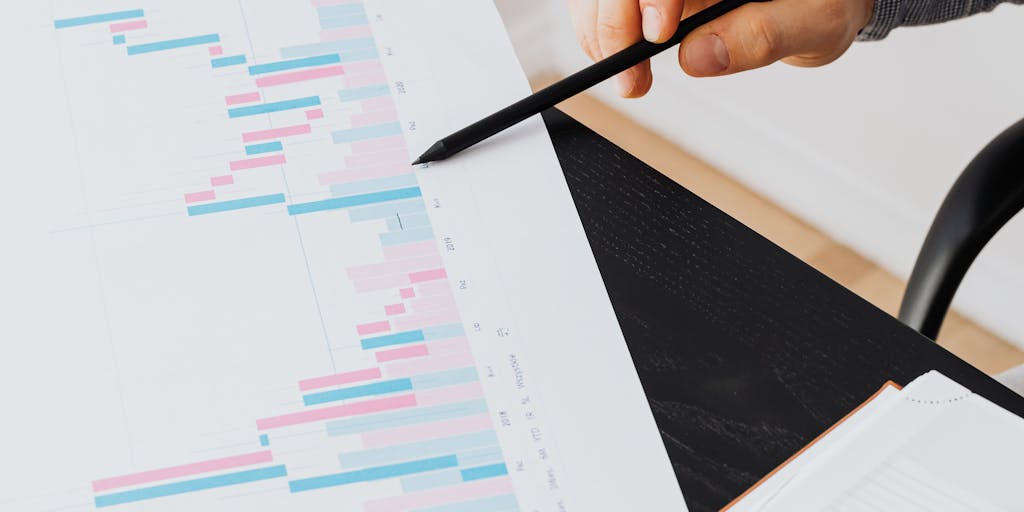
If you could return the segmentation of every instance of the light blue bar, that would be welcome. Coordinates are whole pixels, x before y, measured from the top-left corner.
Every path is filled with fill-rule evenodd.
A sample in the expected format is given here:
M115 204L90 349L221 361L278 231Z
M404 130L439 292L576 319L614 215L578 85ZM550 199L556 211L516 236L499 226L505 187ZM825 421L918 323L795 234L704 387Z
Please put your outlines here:
M410 378L412 387L417 390L429 389L471 382L478 381L478 374L475 367L461 368L426 374L417 375Z
M323 18L327 18L352 15L355 14L365 14L364 6L360 3L353 4L345 4L322 6L317 8L318 17Z
M426 227L430 227L431 225L429 217L425 214L407 214L405 215L401 215L400 220L397 215L386 220L389 230L394 231L400 231L408 229L412 229Z
M233 118L264 114L281 111L318 106L321 104L319 96L313 96L307 97L249 106L233 108L228 110L229 118Z
M412 390L412 385L411 380L407 378L376 382L368 384L308 394L303 396L303 401L305 406L309 406L349 399Z
M416 509L415 512L477 512L481 511L496 512L510 512L519 510L515 494L507 494L443 505L435 507Z
M349 89L339 90L339 99L343 102L355 101L375 97L387 96L391 93L387 84L378 84Z
M280 51L281 58L290 59L308 57L331 53L346 52L356 50L361 51L372 47L375 51L375 44L373 38L356 38L305 44L282 48Z
M341 56L342 60L342 63L348 63L369 60L377 59L379 55L376 47L356 49L343 52Z
M367 16L363 13L345 16L341 16L326 18L320 18L319 22L322 29L329 29L355 26L366 25L369 23Z
M313 202L293 204L288 207L288 215L300 215L323 211L340 209L412 198L422 196L419 187L409 187L409 188L381 191L351 196L339 197Z
M219 34L209 34L205 35L150 43L128 46L127 49L127 55L134 55L199 45L215 43L220 41Z
M228 56L210 59L212 68L219 68L236 65L241 65L246 63L247 59L245 55L236 55L232 56Z
M464 327L460 324L449 324L445 325L428 327L422 329L423 334L426 341L430 341L440 339L446 339L461 336L465 334Z
M382 233L378 235L382 246L387 246L398 245L423 241L431 240L435 237L430 226L425 228L411 229L395 232Z
M104 507L133 502L222 487L288 476L284 465L269 467L182 481L110 494L97 496L93 499L96 507Z
M112 37L112 41L114 45L121 45L126 43L126 38L124 34L117 34Z
M260 445L265 447L270 445L269 444L269 438L268 434L260 434L259 439Z
M289 486L292 493L363 482L390 478L453 467L458 463L454 455L447 456L363 469L355 471L345 472L298 480L290 481Z
M508 474L507 468L504 463L474 467L461 470L461 473L463 481L470 481L496 477Z
M466 468L490 465L504 462L504 455L499 447L495 446L461 452L456 454L460 467Z
M428 407L420 407L412 409L392 411L337 420L326 423L326 431L329 436L339 436L391 428L402 426L470 416L487 412L487 406L484 399L471 401L451 403Z
M417 186L418 182L415 174L402 175L379 178L349 183L335 184L330 186L331 194L337 196L344 196L393 189Z
M354 452L340 453L338 459L341 467L345 469L390 464L404 460L426 458L449 454L459 451L488 446L495 446L499 443L496 433L492 430L485 431L425 441Z
M401 135L401 125L397 122L386 123L336 131L331 134L334 144L342 144L397 135Z
M353 222L359 222L384 218L398 214L417 213L426 211L426 206L422 199L416 198L417 199L361 207L348 210L349 219Z
M104 23L114 21L144 17L144 9L131 10L107 13L79 17L54 20L54 25L56 29L72 27L91 24Z
M361 343L362 349L366 350L379 348L389 346L419 342L425 340L424 333L420 330L402 332L381 336L361 339Z
M407 476L400 479L400 482L403 492L408 493L435 488L455 485L463 482L460 471L455 469L447 469L441 471Z
M271 142L255 144L245 146L245 151L246 155L251 155L271 152L282 151L283 147L281 141L275 141Z
M286 201L284 194L275 194L271 195L261 196L190 206L188 208L188 215L193 216L216 213L282 203Z
M301 58L249 66L248 71L249 75L256 75L281 71L339 63L341 62L338 54L325 54Z

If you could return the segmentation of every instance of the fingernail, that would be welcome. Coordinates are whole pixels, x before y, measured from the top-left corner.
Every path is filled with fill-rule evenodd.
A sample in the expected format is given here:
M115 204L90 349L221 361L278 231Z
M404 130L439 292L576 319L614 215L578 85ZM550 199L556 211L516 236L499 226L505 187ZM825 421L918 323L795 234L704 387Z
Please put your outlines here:
M634 73L630 70L620 73L616 78L616 88L619 95L627 98L634 88Z
M702 36L689 44L685 50L686 60L691 72L698 75L714 75L726 70L729 66L730 60L728 50L720 37L714 34Z
M662 25L662 16L658 9L653 6L646 6L642 12L642 30L645 39L651 42L659 42Z

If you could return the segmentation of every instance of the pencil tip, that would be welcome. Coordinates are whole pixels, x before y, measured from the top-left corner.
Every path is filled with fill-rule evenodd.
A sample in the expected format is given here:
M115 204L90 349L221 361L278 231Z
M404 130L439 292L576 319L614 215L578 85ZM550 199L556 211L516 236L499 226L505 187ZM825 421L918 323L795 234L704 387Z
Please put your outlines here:
M422 157L418 158L414 161L413 161L411 165L414 166L419 165L424 162L422 162L423 158Z

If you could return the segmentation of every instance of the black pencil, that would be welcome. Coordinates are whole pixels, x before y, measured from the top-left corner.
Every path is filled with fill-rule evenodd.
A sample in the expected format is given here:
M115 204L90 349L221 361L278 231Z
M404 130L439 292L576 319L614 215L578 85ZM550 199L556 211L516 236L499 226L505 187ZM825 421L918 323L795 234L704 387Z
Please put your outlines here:
M412 165L416 165L445 159L490 137L520 122L584 91L678 44L693 30L747 3L769 0L723 0L682 20L673 36L664 43L639 42L480 120L438 141L428 148Z

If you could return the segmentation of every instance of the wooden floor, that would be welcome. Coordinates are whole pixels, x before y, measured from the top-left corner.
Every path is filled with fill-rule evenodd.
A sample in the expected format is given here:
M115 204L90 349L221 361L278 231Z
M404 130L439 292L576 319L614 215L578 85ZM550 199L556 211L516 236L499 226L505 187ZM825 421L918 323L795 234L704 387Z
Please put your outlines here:
M849 248L831 239L813 227L696 158L684 150L595 99L584 95L562 104L559 108L727 213L763 235L823 273L890 314L896 315L905 283ZM938 340L941 345L977 367L991 374L1024 363L1024 353L975 323L954 312L947 319ZM534 81L535 86L551 83L553 77L542 77Z

